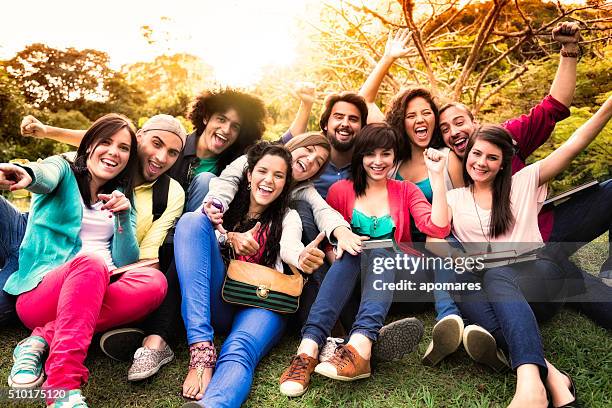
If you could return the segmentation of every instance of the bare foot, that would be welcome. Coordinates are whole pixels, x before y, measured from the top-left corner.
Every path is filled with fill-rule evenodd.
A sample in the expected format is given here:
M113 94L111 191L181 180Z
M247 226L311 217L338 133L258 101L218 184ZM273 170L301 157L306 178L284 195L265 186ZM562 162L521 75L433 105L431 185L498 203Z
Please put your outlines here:
M553 406L557 407L572 403L575 399L570 389L571 384L570 380L566 375L558 371L553 375L549 370L549 374L547 380L547 387L550 392L552 398Z
M188 373L184 381L183 386L183 396L189 398L193 399L198 400L202 399L205 391L212 377L213 373L213 368L203 368L201 380L198 375L197 369L189 369Z
M516 392L508 408L523 408L527 407L534 408L546 408L548 404L545 387L541 384L535 384L518 387L517 388Z
M205 367L205 365L210 364L214 365L216 359L214 349L210 350L205 347L212 346L212 342L199 342L191 345L190 350L191 356L190 367L196 366L197 368L189 368L189 370L183 384L183 396L189 398L198 400L202 399L206 389L212 378L214 367ZM193 347L200 348L194 350Z

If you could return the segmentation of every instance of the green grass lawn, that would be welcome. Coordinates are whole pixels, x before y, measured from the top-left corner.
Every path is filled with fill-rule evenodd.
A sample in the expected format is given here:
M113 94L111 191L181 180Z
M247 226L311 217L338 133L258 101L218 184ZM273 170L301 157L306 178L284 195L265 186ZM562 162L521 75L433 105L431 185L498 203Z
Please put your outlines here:
M417 353L413 353L400 362L383 364L375 368L371 378L354 383L340 383L315 375L309 391L302 398L288 399L278 392L278 379L295 351L299 340L296 334L286 336L276 348L262 362L257 370L247 407L490 407L503 407L510 401L514 391L515 377L510 373L497 374L482 366L475 365L462 349L435 368L421 366L420 359L429 341L435 315L431 312L416 316L425 322L426 332ZM580 399L585 407L612 407L612 336L586 318L565 308L552 320L541 328L547 358L559 368L568 371L575 381ZM128 383L126 379L128 364L114 362L103 355L96 343L93 343L86 364L91 373L90 380L83 390L90 407L180 407L184 400L180 394L181 385L187 369L188 357L186 346L175 349L177 358L153 378L137 384ZM6 387L6 380L12 364L12 350L16 343L30 333L22 326L16 323L0 330L0 376ZM603 262L603 249L591 246L580 251L580 263L590 272ZM0 406L36 407L44 404L7 404L0 400ZM599 242L607 240L604 236Z

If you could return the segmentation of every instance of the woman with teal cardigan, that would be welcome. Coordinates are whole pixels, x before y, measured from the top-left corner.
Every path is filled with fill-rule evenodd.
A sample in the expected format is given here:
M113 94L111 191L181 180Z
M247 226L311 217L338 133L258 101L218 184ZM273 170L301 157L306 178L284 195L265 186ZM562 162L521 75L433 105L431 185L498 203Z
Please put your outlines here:
M97 120L86 133L73 161L66 156L54 156L40 162L24 165L0 164L0 188L13 190L25 188L34 193L27 228L19 253L19 268L6 282L3 290L17 297L16 310L23 323L33 330L32 335L19 343L13 352L14 364L8 379L10 387L21 389L35 388L43 383L49 407L87 407L79 389L88 379L88 370L83 364L94 333L141 319L156 308L164 298L167 284L162 273L152 268L135 268L121 274L112 274L113 270L136 262L140 256L135 234L135 215L131 202L134 173L138 171L135 133L128 119L116 114L109 114ZM48 351L48 356L43 371L43 357Z

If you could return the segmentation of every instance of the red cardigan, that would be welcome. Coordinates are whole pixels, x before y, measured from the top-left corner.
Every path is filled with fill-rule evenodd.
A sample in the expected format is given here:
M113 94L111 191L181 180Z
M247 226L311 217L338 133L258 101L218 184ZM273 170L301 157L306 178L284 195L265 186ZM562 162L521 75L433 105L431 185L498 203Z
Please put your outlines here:
M390 213L395 225L395 241L399 243L412 242L410 230L410 216L414 217L417 228L426 235L437 238L445 238L450 232L450 223L443 227L436 226L431 220L431 206L420 189L413 182L387 179L388 198ZM350 224L356 199L352 180L342 180L333 184L330 188L327 195L327 202L343 216Z

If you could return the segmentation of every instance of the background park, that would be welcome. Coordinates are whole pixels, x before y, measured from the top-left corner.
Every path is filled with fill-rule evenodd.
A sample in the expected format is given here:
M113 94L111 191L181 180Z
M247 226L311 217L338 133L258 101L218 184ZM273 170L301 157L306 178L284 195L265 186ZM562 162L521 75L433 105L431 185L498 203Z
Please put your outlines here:
M405 28L412 30L411 52L392 67L379 92L379 104L383 109L398 90L413 83L431 87L441 101L460 100L470 107L482 122L498 123L526 112L547 94L558 64L558 46L550 38L550 30L560 21L579 21L582 31L582 50L571 117L558 124L552 138L529 159L541 159L568 138L612 93L612 6L601 0L576 1L508 0L316 0L290 1L274 0L217 2L179 0L172 3L110 0L102 6L67 0L52 2L33 1L17 5L5 5L0 22L0 163L17 158L35 160L71 149L63 144L19 136L21 117L30 114L53 126L86 129L95 119L108 112L123 113L139 125L157 112L178 116L190 131L191 125L184 117L192 98L203 89L219 86L239 86L263 98L268 112L266 138L276 139L289 125L300 103L293 91L303 81L315 83L317 90L309 130L315 130L326 94L342 90L358 90L383 53L389 31ZM278 392L278 379L297 345L297 336L290 335L260 364L247 406L470 407L503 406L511 400L515 380L509 373L498 374L474 364L462 350L432 370L419 364L434 322L433 313L416 316L424 321L427 330L419 350L398 363L380 365L369 380L344 385L314 377L313 389L303 397L289 401ZM580 398L586 407L612 407L612 336L582 316L566 309L542 328L545 349L555 365L568 371L576 382ZM188 362L187 347L177 348L177 360L151 379L139 384L128 384L125 374L129 365L108 360L93 343L87 363L92 375L84 392L93 407L172 407L181 405L180 387ZM612 131L610 124L562 176L551 184L556 192L592 179L604 180L611 177ZM0 379L9 375L13 346L29 333L18 322L0 331ZM595 274L604 258L606 235L596 244L585 247L574 258L586 269Z

